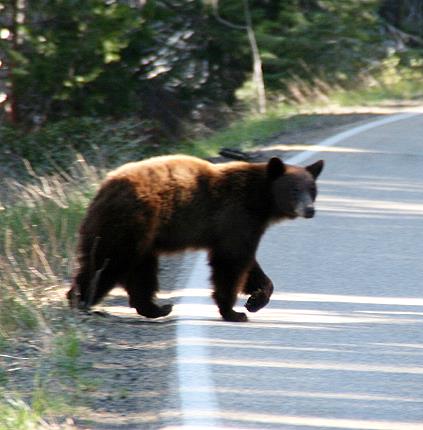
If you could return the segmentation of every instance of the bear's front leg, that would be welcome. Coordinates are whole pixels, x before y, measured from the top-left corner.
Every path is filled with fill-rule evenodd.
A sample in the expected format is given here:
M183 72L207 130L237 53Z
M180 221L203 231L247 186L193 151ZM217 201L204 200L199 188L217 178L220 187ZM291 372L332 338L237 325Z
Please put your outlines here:
M210 257L210 265L212 269L212 279L214 286L214 290L213 297L219 309L219 311L224 320L234 322L244 322L248 320L246 314L237 312L233 310L237 297L238 287L245 279L248 273L248 264L213 254Z
M247 294L251 294L245 305L245 306L249 312L256 312L268 304L271 296L273 292L274 288L273 284L269 277L265 274L259 264L255 261L249 272L247 280L244 287L244 292Z

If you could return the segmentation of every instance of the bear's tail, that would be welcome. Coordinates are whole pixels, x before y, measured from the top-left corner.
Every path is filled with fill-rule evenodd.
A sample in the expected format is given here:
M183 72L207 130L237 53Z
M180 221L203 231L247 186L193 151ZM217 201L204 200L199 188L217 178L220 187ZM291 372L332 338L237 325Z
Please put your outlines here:
M67 298L71 307L88 310L92 306L98 303L113 287L115 279L111 279L109 269L110 258L103 258L99 261L98 245L100 241L100 237L96 237L87 248L87 243L81 244L80 249L80 255L79 259L80 267L73 279L72 286L67 294ZM89 253L83 252L82 248L90 249Z

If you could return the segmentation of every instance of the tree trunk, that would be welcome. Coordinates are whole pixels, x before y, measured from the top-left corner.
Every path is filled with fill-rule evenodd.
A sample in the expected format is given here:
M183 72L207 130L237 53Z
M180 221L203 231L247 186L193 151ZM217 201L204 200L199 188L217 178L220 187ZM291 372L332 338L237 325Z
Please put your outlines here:
M257 94L258 108L259 113L266 113L266 96L264 80L262 68L262 64L260 55L255 35L253 28L252 23L251 13L249 5L248 0L243 0L244 12L248 37L252 53L253 63L253 82L254 82Z
M245 26L234 24L222 18L219 14L218 9L219 5L218 4L219 0L213 0L213 10L216 19L222 24L233 29L242 30L247 32L250 48L252 53L253 67L253 82L256 90L258 111L260 113L266 113L266 97L265 86L262 68L262 64L260 55L252 23L251 11L249 5L249 0L242 0L244 12Z

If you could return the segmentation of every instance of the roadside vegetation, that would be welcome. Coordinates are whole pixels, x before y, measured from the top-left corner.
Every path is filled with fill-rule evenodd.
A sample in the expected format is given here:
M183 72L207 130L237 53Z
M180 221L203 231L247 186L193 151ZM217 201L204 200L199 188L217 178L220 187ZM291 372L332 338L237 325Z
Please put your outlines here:
M322 114L353 106L376 106L423 100L423 28L405 8L423 7L422 1L326 1L250 2L257 40L260 47L268 101L266 113L257 113L256 90L251 77L251 53L245 32L224 27L222 20L241 26L239 1L221 1L218 11L210 6L220 2L150 2L141 10L127 6L125 2L82 1L44 2L43 14L37 8L38 2L0 1L0 62L0 78L6 63L9 82L0 84L0 104L4 109L0 120L0 430L76 428L72 418L89 405L90 394L97 389L96 383L85 376L91 364L83 350L86 333L80 317L68 309L64 295L69 285L74 264L77 229L86 207L106 170L127 161L159 154L181 152L206 157L216 156L223 147L247 151L281 134L322 126ZM27 19L14 23L19 14Z
M0 283L1 287L0 316L0 428L14 430L38 428L46 428L50 425L72 428L72 421L63 418L82 404L83 393L90 389L90 383L84 380L83 371L90 364L82 359L81 342L85 333L79 329L71 312L67 310L64 298L65 288L69 282L71 269L73 262L77 227L89 199L98 181L97 170L87 165L83 159L76 157L75 166L64 176L59 173L38 177L27 163L28 177L22 182L12 178L5 182L0 217Z

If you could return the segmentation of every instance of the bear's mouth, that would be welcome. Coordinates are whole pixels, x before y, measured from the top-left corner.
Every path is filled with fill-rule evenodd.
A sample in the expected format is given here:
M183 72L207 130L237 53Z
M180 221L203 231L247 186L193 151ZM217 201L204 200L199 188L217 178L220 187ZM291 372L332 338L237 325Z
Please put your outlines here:
M315 214L315 210L313 206L311 205L303 206L305 205L300 205L294 210L296 217L300 217L308 219L313 218Z

